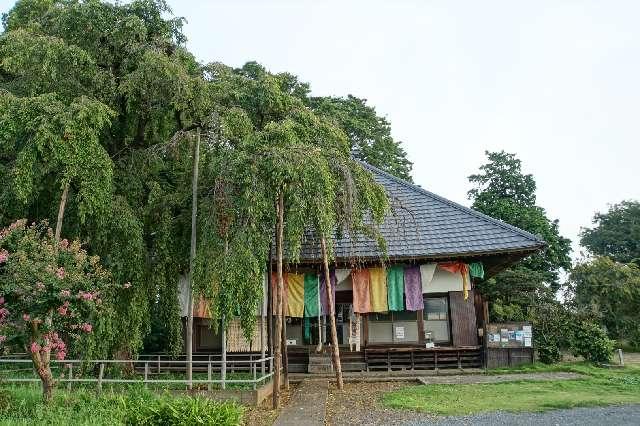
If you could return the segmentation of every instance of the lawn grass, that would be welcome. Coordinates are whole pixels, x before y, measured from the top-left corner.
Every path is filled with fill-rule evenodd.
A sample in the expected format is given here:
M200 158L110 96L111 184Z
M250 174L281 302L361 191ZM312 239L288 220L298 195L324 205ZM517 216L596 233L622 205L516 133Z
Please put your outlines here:
M617 404L640 403L640 368L603 369L582 364L560 365L546 368L534 366L523 370L527 372L544 371L569 371L585 374L585 378L576 380L540 381L523 381L489 384L445 385L427 385L413 386L389 393L382 397L383 404L392 408L410 409L440 415L464 415L482 412L501 411L519 412L528 411L544 411L554 409Z

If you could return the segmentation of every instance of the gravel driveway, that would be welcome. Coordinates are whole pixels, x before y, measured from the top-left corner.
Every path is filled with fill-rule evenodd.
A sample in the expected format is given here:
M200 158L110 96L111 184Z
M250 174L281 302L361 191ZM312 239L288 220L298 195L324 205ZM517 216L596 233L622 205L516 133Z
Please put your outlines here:
M446 417L437 419L429 418L415 420L403 423L408 426L431 425L445 426L454 425L492 426L497 425L553 425L598 426L602 425L621 426L635 426L640 424L640 405L623 405L617 406L565 409L557 410L540 413L520 413L516 414L503 412L489 413L467 416Z

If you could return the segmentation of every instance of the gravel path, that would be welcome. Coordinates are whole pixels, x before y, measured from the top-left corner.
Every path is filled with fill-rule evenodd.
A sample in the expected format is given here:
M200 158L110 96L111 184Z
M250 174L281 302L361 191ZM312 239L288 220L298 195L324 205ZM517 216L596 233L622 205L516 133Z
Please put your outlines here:
M435 419L430 417L408 421L402 424L408 426L436 425L441 426L465 425L482 426L509 425L521 426L550 425L575 426L599 426L603 425L628 426L635 426L640 424L640 405L625 405L619 406L580 408L555 410L541 413L517 413L519 414L501 412L487 413L469 416L460 416L439 418Z

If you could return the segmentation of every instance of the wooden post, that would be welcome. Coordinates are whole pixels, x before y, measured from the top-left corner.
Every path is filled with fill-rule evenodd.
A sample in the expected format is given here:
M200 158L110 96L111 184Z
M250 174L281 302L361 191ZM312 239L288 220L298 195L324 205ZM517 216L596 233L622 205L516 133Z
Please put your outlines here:
M187 365L187 386L190 391L193 387L192 379L193 371L193 302L193 276L195 264L196 248L197 214L197 199L198 193L197 189L198 181L199 154L200 136L200 130L198 127L196 135L196 140L194 145L193 154L192 187L192 206L191 229L190 255L189 264L189 293L187 322L186 339Z
M327 299L329 306L329 310L331 329L331 336L333 353L332 354L334 368L336 375L337 386L341 391L343 388L343 382L340 358L335 317L335 302L333 296L333 285L331 281L328 263L328 256L326 246L326 241L323 235L321 239L321 248L325 278L325 281L327 285Z
M97 388L98 394L101 394L102 390L102 384L104 372L104 363L100 363L99 366L99 372L98 377Z
M61 231L66 204L68 196L68 192L70 184L66 183L63 190L60 201L55 232L55 239L56 243L60 241Z
M208 391L211 392L212 390L212 364L209 358L208 366L207 367Z
M281 334L282 336L282 297L284 293L283 271L282 268L283 254L282 250L283 240L284 203L282 189L278 196L278 200L276 209L277 215L276 235L277 279L277 285L275 293L276 299L276 326L275 335L273 339L274 349L274 376L272 398L273 409L277 409L279 405L279 400L280 380L282 361L281 357L282 343Z

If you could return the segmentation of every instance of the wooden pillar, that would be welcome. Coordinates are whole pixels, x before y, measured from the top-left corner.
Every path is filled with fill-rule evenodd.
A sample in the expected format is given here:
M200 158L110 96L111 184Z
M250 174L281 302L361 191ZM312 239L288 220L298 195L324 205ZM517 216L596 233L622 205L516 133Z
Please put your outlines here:
M417 313L417 321L418 337L418 341L420 345L424 345L425 344L424 333L424 310L418 310Z

